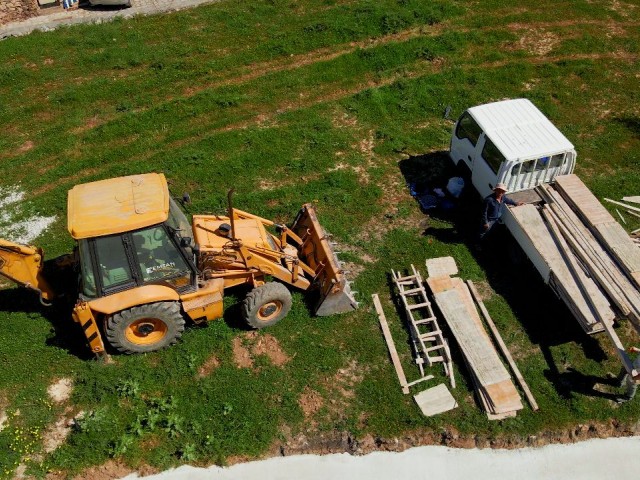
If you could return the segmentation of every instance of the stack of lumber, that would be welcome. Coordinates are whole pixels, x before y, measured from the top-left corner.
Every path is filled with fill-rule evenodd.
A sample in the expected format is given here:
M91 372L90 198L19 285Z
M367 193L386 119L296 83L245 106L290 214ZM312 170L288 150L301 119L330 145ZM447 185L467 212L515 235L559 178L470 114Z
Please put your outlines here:
M555 190L547 186L542 191L547 203L542 212L563 251L569 250L573 258L579 260L580 271L586 271L604 293L611 304L616 306L620 314L630 319L638 331L640 331L640 294L638 290L636 278L640 279L640 252L626 232L575 175L556 177Z
M640 287L640 254L625 230L604 207L576 175L557 176L556 183L556 188L584 221L589 228L608 250L637 287Z
M550 265L556 288L587 332L597 331L593 327L589 329L593 322L610 337L625 368L630 374L634 371L630 360L613 327L614 312L611 307L615 307L617 313L630 319L636 330L640 333L640 293L638 286L640 279L640 251L623 228L575 175L557 176L554 186L544 185L538 188L538 192L544 200L540 213L544 220L543 227L537 227L538 235L551 236L552 242L545 245L548 251L556 250L552 254L546 253L546 260L554 256L554 262ZM511 211L518 217L523 207L517 207ZM527 206L530 215L534 217L533 206Z
M494 420L515 416L517 411L523 408L521 400L508 372L502 363L482 323L467 285L460 278L449 276L452 272L442 268L443 263L442 259L427 260L427 268L429 272L427 283L433 294L436 303L455 338L462 352L469 369L479 400L487 414L488 418ZM429 268L429 262L434 262L434 268ZM446 262L455 265L452 259Z
M603 327L594 313L589 300L591 298L600 315L611 322L615 316L607 299L594 282L581 270L577 271L578 279L572 272L563 251L559 247L551 231L546 225L537 208L530 203L510 209L513 216L548 266L551 271L549 281L554 287L585 331L590 334L602 331ZM584 281L586 288L584 292L580 289L579 281Z

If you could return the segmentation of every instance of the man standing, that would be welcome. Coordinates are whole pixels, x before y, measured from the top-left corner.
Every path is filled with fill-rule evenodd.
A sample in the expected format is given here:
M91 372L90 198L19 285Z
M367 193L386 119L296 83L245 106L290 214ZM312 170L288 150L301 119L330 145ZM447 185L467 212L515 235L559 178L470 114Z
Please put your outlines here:
M638 385L637 381L623 368L618 378L618 387L625 386L625 393L622 395L615 398L618 403L623 403L632 400L635 396L637 391ZM637 355L632 365L635 370L640 370L640 355ZM640 349L636 347L630 347L628 351L636 354L640 353Z
M504 183L498 183L495 187L492 194L486 197L483 204L482 223L479 239L483 240L500 218L503 212L504 205L512 205L516 206L523 205L523 202L518 202L514 201L505 195L507 189Z

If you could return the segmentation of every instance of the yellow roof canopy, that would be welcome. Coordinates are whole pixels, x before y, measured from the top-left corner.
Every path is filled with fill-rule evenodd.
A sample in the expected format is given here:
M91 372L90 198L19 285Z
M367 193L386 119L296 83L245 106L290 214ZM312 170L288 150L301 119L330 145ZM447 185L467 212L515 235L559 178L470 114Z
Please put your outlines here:
M163 174L149 173L115 178L77 185L68 191L68 229L73 239L80 239L122 233L164 222L168 218L169 206L169 194L166 179Z

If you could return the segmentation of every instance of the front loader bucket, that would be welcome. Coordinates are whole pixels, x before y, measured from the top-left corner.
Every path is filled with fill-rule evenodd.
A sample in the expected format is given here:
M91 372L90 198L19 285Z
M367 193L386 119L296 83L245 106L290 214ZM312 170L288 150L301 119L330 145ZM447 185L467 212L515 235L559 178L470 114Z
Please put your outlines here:
M298 252L299 258L316 272L313 282L314 287L319 291L319 299L315 307L315 314L321 316L350 312L356 309L358 305L354 298L348 281L337 257L323 229L317 219L315 209L312 204L304 204L293 223L291 230L302 239L302 243L299 247Z

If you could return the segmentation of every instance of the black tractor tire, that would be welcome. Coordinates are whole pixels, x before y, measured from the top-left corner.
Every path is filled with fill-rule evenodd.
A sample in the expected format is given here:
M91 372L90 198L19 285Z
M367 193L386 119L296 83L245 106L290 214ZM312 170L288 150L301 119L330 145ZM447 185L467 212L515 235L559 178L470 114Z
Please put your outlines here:
M258 329L274 325L287 315L292 305L291 292L282 284L274 282L270 282L261 286L254 288L247 296L243 302L241 311L243 319L247 325L253 328Z
M108 342L118 351L125 354L144 353L159 350L175 344L185 328L185 321L178 302L158 302L131 307L117 313L106 319L105 332Z

